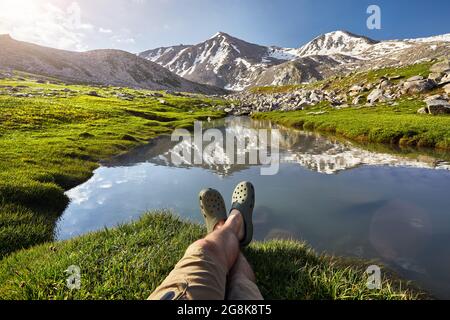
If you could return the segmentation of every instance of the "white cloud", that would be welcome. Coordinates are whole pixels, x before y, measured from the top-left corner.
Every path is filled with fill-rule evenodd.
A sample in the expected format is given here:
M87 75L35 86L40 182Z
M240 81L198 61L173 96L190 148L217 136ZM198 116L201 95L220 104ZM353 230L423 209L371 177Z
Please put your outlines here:
M136 40L133 38L124 38L116 37L112 39L118 43L132 44L136 43Z
M132 45L136 43L136 37L137 35L127 28L122 28L119 30L115 31L113 35L111 35L110 39L112 43L111 44L112 47L115 48L119 47L123 47L123 45Z
M68 49L81 51L88 48L85 42L86 33L94 30L94 26L82 21L82 12L78 2L73 2L65 8L61 8L46 1L26 0L0 0L0 33L8 33L14 38L19 40L32 42L62 49Z
M112 30L110 29L100 27L99 30L100 33L108 33L106 34L112 33Z

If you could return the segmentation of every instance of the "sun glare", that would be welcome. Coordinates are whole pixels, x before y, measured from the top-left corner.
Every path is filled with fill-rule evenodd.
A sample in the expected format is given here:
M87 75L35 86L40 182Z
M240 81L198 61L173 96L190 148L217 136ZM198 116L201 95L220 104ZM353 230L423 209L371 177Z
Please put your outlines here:
M11 19L16 19L20 21L24 19L32 19L34 14L38 9L39 4L42 4L42 1L36 0L2 0L0 3L0 16L5 17Z
M0 11L5 15L19 16L25 13L25 14L34 11L32 10L37 8L36 7L40 1L32 0L2 0L0 3Z

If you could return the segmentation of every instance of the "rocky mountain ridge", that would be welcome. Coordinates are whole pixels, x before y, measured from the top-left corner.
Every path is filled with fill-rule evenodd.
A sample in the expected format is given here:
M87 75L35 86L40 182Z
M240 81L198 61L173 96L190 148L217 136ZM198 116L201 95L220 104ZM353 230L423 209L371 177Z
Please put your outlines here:
M14 40L9 35L0 35L0 70L10 71L15 70L56 78L67 82L119 86L155 90L171 90L211 94L226 93L223 89L193 82L176 75L157 64L124 51L107 49L82 52L74 52L49 48L29 43Z
M184 45L154 49L140 53L139 56L162 65L178 75L197 82L210 84L232 90L239 91L251 87L265 85L281 85L313 82L327 77L365 68L384 67L390 65L404 65L418 62L422 59L436 58L442 52L450 49L450 34L427 38L400 40L377 41L345 31L335 31L317 37L300 48L284 48L273 46L265 46L249 43L221 32L206 41L196 45Z

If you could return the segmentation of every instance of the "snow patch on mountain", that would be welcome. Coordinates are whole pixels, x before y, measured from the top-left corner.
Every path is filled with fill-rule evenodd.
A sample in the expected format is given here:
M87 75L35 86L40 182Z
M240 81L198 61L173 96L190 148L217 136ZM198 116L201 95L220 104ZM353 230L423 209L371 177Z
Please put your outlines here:
M420 42L424 43L433 42L450 42L450 33L442 35L428 37L422 38L412 39L408 39L404 41L415 42Z
M284 60L288 61L293 60L299 58L298 51L297 53L298 49L288 48L273 47L269 47L268 50L268 54L266 58L268 57L270 58L274 58L280 60Z

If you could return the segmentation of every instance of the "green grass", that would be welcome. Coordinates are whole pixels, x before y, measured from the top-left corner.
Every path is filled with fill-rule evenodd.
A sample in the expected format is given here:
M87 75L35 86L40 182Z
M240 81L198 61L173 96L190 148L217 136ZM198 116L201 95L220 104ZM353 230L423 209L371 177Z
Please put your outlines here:
M204 235L205 231L201 226L183 221L167 212L153 212L132 223L86 235L64 242L47 243L14 253L0 261L0 298L5 299L146 299L168 274L190 244ZM292 241L271 241L263 243L254 243L245 253L255 270L258 285L265 299L418 299L427 297L411 284L399 280L386 270L382 271L383 281L381 290L369 290L366 285L368 276L363 271L374 262L354 261L350 263L338 258L317 254L304 243ZM79 266L81 270L81 290L70 290L65 286L68 275L65 271L71 265Z
M397 106L391 106L382 104L372 107L349 108L338 110L323 104L305 110L289 112L277 112L257 113L253 117L257 119L267 119L288 126L328 133L361 142L369 142L408 146L414 146L450 150L450 116L433 116L417 114L417 110L425 104L420 100L399 100ZM326 114L314 115L307 113L325 110Z
M20 80L16 79L0 79L0 176L0 257L19 249L53 239L55 222L69 202L64 192L88 179L99 162L143 144L153 137L169 133L176 127L190 128L195 120L224 117L224 113L213 110L212 106L226 103L222 100L193 95L180 97L164 94L164 104L157 98L149 97L150 91L108 87L93 87L77 85L49 84L42 84L30 79ZM7 86L20 87L20 93L32 94L34 97L14 97L9 94ZM136 98L132 101L123 100L116 97L117 93L133 94ZM88 96L89 91L97 91L101 97ZM71 89L65 93L63 89Z

